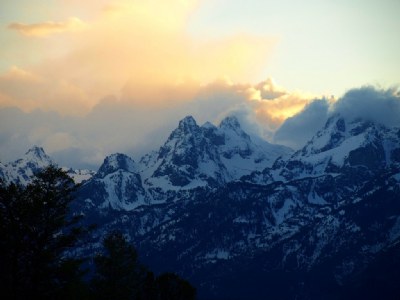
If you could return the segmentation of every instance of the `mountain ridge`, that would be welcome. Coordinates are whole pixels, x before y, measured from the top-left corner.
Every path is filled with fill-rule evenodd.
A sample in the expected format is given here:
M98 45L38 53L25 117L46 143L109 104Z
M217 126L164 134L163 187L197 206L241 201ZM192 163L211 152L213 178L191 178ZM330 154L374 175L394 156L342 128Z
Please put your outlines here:
M270 144L260 145L242 130L236 118L228 117L218 127L208 122L199 127L193 117L184 118L159 149L146 155L137 163L125 154L113 154L107 157L95 175L81 184L74 210L85 215L88 223L94 222L101 225L92 234L89 243L79 251L92 251L104 231L120 230L136 244L148 265L158 272L173 270L187 278L199 287L199 296L204 299L262 299L269 297L284 299L320 299L325 297L346 298L352 291L351 283L371 275L367 271L376 260L387 260L387 253L393 253L400 241L400 128L388 127L366 120L348 120L339 115L333 115L326 123L299 151L292 152ZM265 158L268 148L275 159ZM245 165L249 170L240 170Z

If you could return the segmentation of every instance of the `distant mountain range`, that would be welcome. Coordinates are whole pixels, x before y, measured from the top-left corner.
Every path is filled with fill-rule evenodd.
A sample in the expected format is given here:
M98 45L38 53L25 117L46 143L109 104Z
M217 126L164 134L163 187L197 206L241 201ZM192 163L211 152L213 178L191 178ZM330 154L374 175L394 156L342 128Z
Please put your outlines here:
M286 147L269 143L244 131L235 117L227 117L217 127L210 123L199 126L191 116L184 118L159 149L145 155L137 162L125 154L113 154L107 157L97 172L66 169L75 180L81 183L73 210L86 215L86 222L99 224L89 241L80 251L95 251L99 238L107 231L117 229L125 233L136 246L146 263L153 269L159 271L173 270L191 281L198 289L200 299L399 299L400 289L400 128L391 128L362 119L349 120L337 114L330 117L324 127L302 148L295 152ZM26 184L34 173L53 162L41 148L34 147L22 158L14 162L0 165L0 177L6 182Z

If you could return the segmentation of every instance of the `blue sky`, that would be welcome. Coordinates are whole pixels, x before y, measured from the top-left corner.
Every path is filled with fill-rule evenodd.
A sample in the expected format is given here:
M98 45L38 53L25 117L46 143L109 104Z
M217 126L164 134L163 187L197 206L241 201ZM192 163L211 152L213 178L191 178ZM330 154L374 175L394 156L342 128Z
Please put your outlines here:
M217 0L203 2L189 23L188 30L194 34L217 37L238 32L250 32L257 35L270 36L278 40L273 52L261 76L271 76L287 88L311 91L317 93L330 93L340 96L348 89L366 84L377 84L388 86L398 83L400 76L400 19L398 15L400 8L400 1L392 0L354 0L348 1L310 0L300 1L286 0L278 1L260 0L238 1Z

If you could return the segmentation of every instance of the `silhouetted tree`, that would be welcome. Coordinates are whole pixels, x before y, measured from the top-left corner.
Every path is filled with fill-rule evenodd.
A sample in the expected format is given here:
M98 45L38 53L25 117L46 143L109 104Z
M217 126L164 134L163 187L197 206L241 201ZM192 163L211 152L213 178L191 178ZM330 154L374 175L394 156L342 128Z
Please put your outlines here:
M94 260L96 269L92 283L96 299L136 299L145 281L147 272L144 268L138 261L137 253L133 246L129 245L123 235L118 232L114 232L107 235L103 241L104 249L104 253L97 255Z
M137 296L138 300L152 300L157 299L157 297L158 293L156 288L155 281L154 273L150 271L148 271L144 280L142 284L142 286Z
M77 286L81 283L80 279L81 273L79 260L65 257L65 251L74 246L81 232L80 228L75 226L77 218L68 218L68 209L75 187L73 180L62 170L54 166L49 167L37 174L31 183L24 187L13 184L6 186L2 184L0 189L0 288L4 299L53 299L62 298L67 290L71 293L73 285Z
M187 281L172 273L166 273L155 278L154 274L142 265L138 260L138 256L134 247L128 243L122 234L118 232L114 232L107 235L103 241L104 249L104 253L95 257L95 274L92 283L94 294L96 299L125 299L148 300L191 300L196 298L196 290Z
M12 184L6 185L0 182L0 299L131 299L144 300L195 299L195 289L186 281L171 273L163 274L157 278L140 263L135 248L129 244L121 233L114 232L106 236L103 242L104 252L94 258L95 268L90 288L82 279L84 274L81 267L83 260L72 256L73 250L84 231L77 225L79 218L73 217L69 211L69 206L72 201L76 186L71 178L62 170L54 166L50 166L37 174L27 186Z
M181 278L177 275L173 273L165 273L160 275L160 276L156 278L155 283L157 293L157 297L154 299L165 300L192 300L196 299L196 289L187 281Z

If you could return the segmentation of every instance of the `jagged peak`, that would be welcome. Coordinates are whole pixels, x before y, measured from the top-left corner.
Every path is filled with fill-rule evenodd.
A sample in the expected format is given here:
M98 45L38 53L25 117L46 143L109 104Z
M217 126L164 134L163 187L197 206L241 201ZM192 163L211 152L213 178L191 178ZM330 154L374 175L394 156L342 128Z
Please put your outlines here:
M31 147L24 155L30 159L38 159L42 161L48 161L52 160L50 158L45 152L43 148L35 145L36 146Z
M196 127L198 126L195 120L192 116L188 115L190 116L187 116L181 120L180 119L179 126L180 127Z
M237 136L244 140L249 141L251 140L250 136L242 129L237 117L235 116L228 116L222 120L219 126L219 128L225 135L228 139L232 138L236 139L236 135Z
M99 169L97 173L97 176L103 177L108 174L115 172L118 170L123 170L131 173L136 172L136 168L134 160L128 156L124 154L119 153L115 153L110 155L105 158L103 163Z
M216 129L217 127L213 124L212 123L207 121L207 122L204 123L201 127L201 128L206 129Z
M236 116L226 116L221 122L219 126L222 129L240 129L241 127L239 122Z
M186 116L186 117L179 121L179 124L177 128L171 134L169 139L173 139L180 136L190 134L196 131L200 128L197 124L195 120L192 116Z

